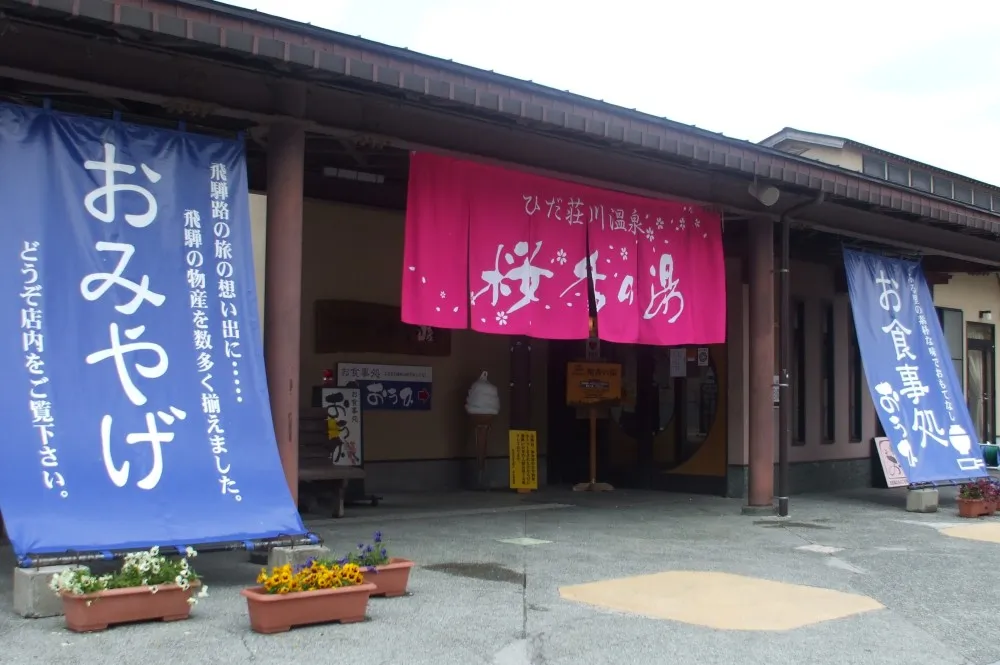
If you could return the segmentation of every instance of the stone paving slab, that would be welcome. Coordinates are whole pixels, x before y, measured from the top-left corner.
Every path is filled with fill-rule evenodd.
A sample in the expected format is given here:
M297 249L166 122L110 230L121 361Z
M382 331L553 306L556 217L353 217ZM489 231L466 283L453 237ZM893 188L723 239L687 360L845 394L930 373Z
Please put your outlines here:
M533 502L572 506L524 510L530 504L505 498L494 511L467 514L436 513L426 498L410 519L393 519L389 496L384 530L395 552L419 562L411 577L411 596L395 599L372 599L366 623L305 628L272 637L250 633L240 589L251 584L258 568L246 562L246 554L207 555L197 560L211 591L187 622L121 627L89 636L68 633L59 618L26 620L12 614L10 552L0 551L0 642L0 664L146 663L152 660L181 665L224 663L365 663L373 665L537 665L663 663L802 665L886 664L927 665L986 665L1000 660L1000 648L991 619L996 602L994 576L1000 562L999 544L945 536L936 525L958 523L953 504L943 492L941 512L933 516L904 513L905 496L890 492L792 498L792 517L783 523L740 515L739 500L620 491L598 496L551 492L533 497ZM594 607L560 597L559 588L671 571L719 572L866 596L885 608L786 631L721 630ZM376 528L378 509L316 528L335 551L347 551ZM464 506L461 495L438 506ZM976 521L1000 524L1000 517Z

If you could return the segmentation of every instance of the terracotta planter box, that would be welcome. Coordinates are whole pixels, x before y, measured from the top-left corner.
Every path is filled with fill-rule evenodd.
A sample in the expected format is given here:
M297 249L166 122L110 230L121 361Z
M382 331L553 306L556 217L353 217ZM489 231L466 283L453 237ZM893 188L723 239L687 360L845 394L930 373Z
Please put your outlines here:
M365 583L361 585L284 594L267 594L261 586L242 590L240 594L246 597L251 626L255 632L269 634L289 631L293 627L334 622L352 623L364 620L370 595L375 588L373 584Z
M396 597L403 596L406 592L411 568L415 565L413 561L401 558L391 557L390 563L377 567L373 570L369 569L364 571L364 581L375 585L376 589L370 593L375 597Z
M959 498L957 501L959 510L959 516L965 518L977 518L981 516L991 516L995 513L997 508L995 502L978 499L963 499Z
M84 595L61 594L67 628L76 632L89 632L107 629L111 625L155 620L174 621L189 619L192 605L187 600L199 589L200 582L195 581L187 591L176 585L159 585L156 593L152 593L148 587L140 587L110 590Z

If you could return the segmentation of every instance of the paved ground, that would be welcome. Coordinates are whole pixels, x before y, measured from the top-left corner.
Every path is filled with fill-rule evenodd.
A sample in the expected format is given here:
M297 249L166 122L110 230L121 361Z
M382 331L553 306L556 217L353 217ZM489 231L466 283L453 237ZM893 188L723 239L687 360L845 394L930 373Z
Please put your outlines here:
M22 620L11 613L10 573L0 575L0 664L110 663L128 665L154 661L182 665L221 663L364 663L372 665L565 665L570 663L829 664L983 665L1000 661L1000 649L995 622L1000 545L944 535L959 520L949 500L936 515L905 514L901 496L884 491L793 499L793 519L780 525L739 515L739 500L629 492L589 497L555 491L526 499L508 494L437 497L394 497L380 508L355 508L348 519L318 523L315 529L340 551L380 527L392 540L393 550L422 564L413 572L410 597L372 600L367 623L298 629L284 635L260 636L249 631L240 588L250 583L257 570L240 555L208 555L197 562L212 591L187 622L119 627L100 634L74 635L65 630L60 619ZM562 598L558 588L667 571L714 571L835 590L870 597L885 607L788 631L722 630L598 608ZM711 591L722 613L760 602L735 593L726 599ZM548 541L529 545L499 542L517 537ZM461 506L461 510L442 515L444 505ZM10 555L5 552L0 567L10 570Z

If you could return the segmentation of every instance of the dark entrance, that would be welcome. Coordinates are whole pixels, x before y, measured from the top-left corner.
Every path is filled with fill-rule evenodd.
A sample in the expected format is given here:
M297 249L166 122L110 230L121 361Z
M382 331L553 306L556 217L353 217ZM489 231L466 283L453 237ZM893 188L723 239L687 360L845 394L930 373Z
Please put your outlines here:
M980 443L993 443L996 436L994 395L996 387L995 374L995 329L993 324L970 322L966 323L967 346L967 403Z
M717 361L725 354L725 346L668 348L605 343L601 347L603 359L623 365L623 402L598 420L598 480L620 487L725 494L726 430L724 364ZM584 342L549 342L549 483L568 484L588 479L588 424L586 413L566 405L566 363L584 359Z

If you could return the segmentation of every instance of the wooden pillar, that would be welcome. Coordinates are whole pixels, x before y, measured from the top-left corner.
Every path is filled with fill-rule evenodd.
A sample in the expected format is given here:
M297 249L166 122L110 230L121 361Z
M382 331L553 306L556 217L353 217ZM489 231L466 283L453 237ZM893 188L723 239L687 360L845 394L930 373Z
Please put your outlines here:
M265 282L264 344L266 374L275 433L283 470L293 498L297 503L298 490L299 393L302 283L303 217L303 196L305 133L301 125L289 122L270 126L267 142L267 200Z
M515 336L510 338L510 417L509 428L516 430L531 430L531 353L530 338L523 336Z
M773 507L775 443L773 394L773 379L775 372L775 301L773 224L768 220L754 220L749 223L748 254L749 306L749 399L748 504L749 512L765 512Z

